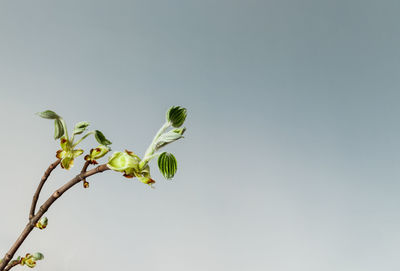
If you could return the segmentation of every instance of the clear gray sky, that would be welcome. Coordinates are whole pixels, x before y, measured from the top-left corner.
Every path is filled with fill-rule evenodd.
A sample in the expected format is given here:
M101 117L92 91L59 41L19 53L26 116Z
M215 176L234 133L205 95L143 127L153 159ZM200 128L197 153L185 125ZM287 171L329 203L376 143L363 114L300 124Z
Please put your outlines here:
M338 0L191 1L185 0L111 1L97 0L43 1L2 0L0 4L0 102L1 142L0 201L1 210L0 251L4 254L25 225L33 191L48 164L53 161L58 145L52 138L53 124L34 115L38 111L52 109L62 115L70 125L82 120L90 121L93 128L102 130L113 143L113 150L128 149L142 155L164 118L165 110L172 105L182 105L189 109L186 138L168 148L179 159L178 172L173 181L165 181L153 162L153 177L158 181L154 190L134 180L128 180L112 171L90 180L90 190L77 185L48 211L49 225L45 231L34 231L19 253L42 251L46 257L37 270L83 271L90 270L208 271L354 271L399 270L400 232L400 106L400 1ZM48 195L77 172L83 160L79 158L71 172L57 171L42 193ZM89 149L96 144L93 138L83 145Z

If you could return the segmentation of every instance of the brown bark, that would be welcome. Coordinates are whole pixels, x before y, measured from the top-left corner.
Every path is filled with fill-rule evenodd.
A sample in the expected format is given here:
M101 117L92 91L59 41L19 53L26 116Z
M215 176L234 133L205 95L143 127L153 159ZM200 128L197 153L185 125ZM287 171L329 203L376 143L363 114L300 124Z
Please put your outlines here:
M43 176L39 185L38 186L33 198L30 211L29 218L30 220L34 216L37 202L39 198L40 193L44 185L52 171L57 167L60 162L60 160L57 160L48 167Z
M43 215L56 200L64 193L76 184L88 177L93 175L105 171L109 169L106 164L102 164L93 169L83 173L79 174L55 191L44 203L39 209L37 213L32 217L20 235L8 252L5 255L2 262L0 264L0 271L4 271L7 265L14 256L16 252L21 245L33 229L37 223Z
M12 262L14 261L10 262L10 264L8 264L8 266L3 270L6 271L7 271L19 264L19 262L17 261Z
M82 166L81 174L82 174L87 171L87 169L91 162L90 161L86 161L83 167ZM85 187L85 183L87 183L86 179L84 179L82 180L84 185L82 186L85 188L88 188L86 187Z

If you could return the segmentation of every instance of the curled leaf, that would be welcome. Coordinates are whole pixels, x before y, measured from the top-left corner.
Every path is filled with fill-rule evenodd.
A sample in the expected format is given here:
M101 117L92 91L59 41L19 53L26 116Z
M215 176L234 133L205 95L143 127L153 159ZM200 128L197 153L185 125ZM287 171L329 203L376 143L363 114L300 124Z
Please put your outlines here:
M80 121L82 122L77 123L74 128L73 134L77 135L82 133L86 130L89 125L89 123L85 121Z
M61 117L55 113L56 112L50 110L46 110L46 111L35 113L39 116L46 119L58 119Z
M58 118L54 120L55 128L54 139L56 140L62 137L64 134L65 133L64 128L60 119L58 119Z
M113 143L107 139L106 138L103 133L98 130L95 130L95 137L98 142L103 145L108 146L106 145L110 145Z
M183 138L183 133L185 132L186 128L182 128L178 129L174 129L163 134L158 138L155 144L155 150L157 150L164 146L177 140L181 138Z

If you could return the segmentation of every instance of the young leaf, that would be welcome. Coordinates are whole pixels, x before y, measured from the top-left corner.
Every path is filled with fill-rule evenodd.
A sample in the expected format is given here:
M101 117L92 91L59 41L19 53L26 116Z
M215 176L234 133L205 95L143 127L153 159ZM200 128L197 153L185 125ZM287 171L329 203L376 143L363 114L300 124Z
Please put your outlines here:
M182 136L186 129L184 128L180 128L182 129L175 129L170 131L166 133L161 135L158 139L155 144L155 150L157 150L164 146L177 140L181 138L183 138L183 136Z
M39 116L46 119L58 119L61 117L54 112L50 110L46 110L46 111L35 113Z
M55 128L54 139L56 140L60 138L64 135L64 129L61 121L59 120L61 119L55 119L54 125L55 123Z
M178 128L183 125L187 115L187 109L179 106L172 106L167 112L167 120L173 127Z
M75 125L74 132L72 132L76 135L83 133L87 128L89 125L89 123L85 121L82 121L78 123Z
M170 153L165 152L161 154L158 159L158 166L160 170L160 171L166 179L170 179L173 178L177 170L177 162L175 157Z
M40 260L44 259L44 255L42 253L38 252L37 252L32 255L34 260Z
M106 138L103 133L98 130L95 130L95 137L98 142L103 145L108 146L106 145L110 145L113 143L111 142L107 139Z

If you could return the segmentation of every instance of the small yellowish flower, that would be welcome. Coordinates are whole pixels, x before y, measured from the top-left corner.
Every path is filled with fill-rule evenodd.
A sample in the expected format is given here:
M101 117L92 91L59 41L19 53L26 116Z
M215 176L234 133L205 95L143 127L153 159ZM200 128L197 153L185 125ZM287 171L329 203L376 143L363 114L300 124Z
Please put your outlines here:
M36 224L35 226L40 229L45 229L47 227L48 223L48 218L46 217L42 217Z
M44 259L44 257L42 253L38 252L36 253L32 254L34 255L28 253L25 257L18 257L17 261L18 260L20 264L21 265L25 265L31 268L34 268L36 265L36 261Z
M33 255L32 255L28 253L29 254L25 254L27 255L21 259L20 263L21 265L25 265L31 268L34 268L36 265L36 260Z
M81 149L74 150L72 144L67 138L68 137L63 136L60 141L60 143L62 150L58 150L56 156L57 158L61 159L61 164L62 168L69 169L73 166L74 161L74 157L75 158L81 155L84 151Z
M96 160L97 159L101 158L107 154L110 150L111 149L107 146L103 145L99 145L99 146L95 148L90 150L90 154L85 156L84 159L92 164L98 164Z

